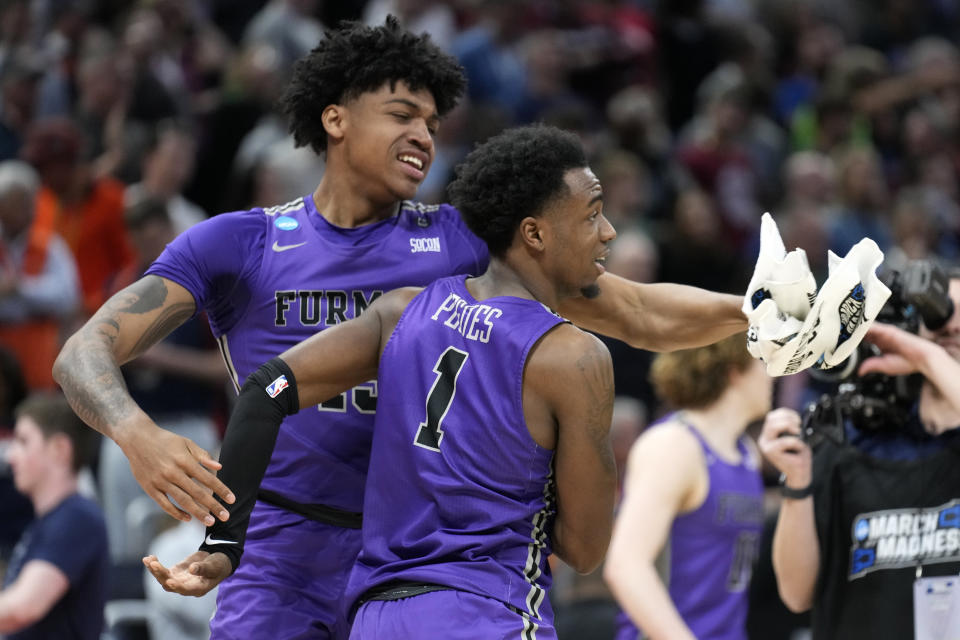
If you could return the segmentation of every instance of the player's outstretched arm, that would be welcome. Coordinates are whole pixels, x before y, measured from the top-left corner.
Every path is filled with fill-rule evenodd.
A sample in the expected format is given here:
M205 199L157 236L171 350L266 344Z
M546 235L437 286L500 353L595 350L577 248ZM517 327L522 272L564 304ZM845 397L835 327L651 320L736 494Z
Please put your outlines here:
M655 564L658 555L666 543L673 521L678 514L692 509L700 496L696 495L697 485L708 481L702 468L703 458L699 444L685 427L664 426L644 433L632 448L628 461L624 498L619 510L604 570L604 577L621 606L635 624L654 640L663 638L693 640L694 635L681 617L657 571Z
M187 290L172 281L156 276L146 276L114 295L65 344L54 365L54 376L77 415L93 428L116 442L129 460L133 474L146 493L174 518L187 521L193 516L209 525L213 523L213 514L222 519L228 514L213 497L213 492L232 503L233 497L229 489L214 473L220 466L207 452L189 440L158 427L128 394L119 366L142 353L192 316L195 310L195 301ZM177 508L169 498L174 499L183 509Z
M235 571L241 557L249 518L255 503L259 486L270 460L282 420L300 409L329 399L376 376L381 352L407 303L420 290L402 289L390 292L375 301L361 316L320 332L266 363L247 378L232 412L221 449L221 479L234 490L237 500L229 507L230 517L226 522L217 522L207 528L207 536L200 550L214 555L225 554ZM153 573L162 585L167 578L164 574Z
M600 294L594 298L579 297L566 300L560 306L560 313L581 327L625 342L636 348L659 352L708 345L747 328L747 321L741 310L742 297L714 292L690 286L666 283L645 284L635 282L607 273L598 279Z
M535 399L542 399L546 412L556 423L555 464L557 511L552 540L554 552L575 570L585 574L594 570L602 560L609 542L612 525L616 485L616 469L609 435L614 395L612 364L608 350L597 338L565 323L547 334L530 354L524 379L524 411Z

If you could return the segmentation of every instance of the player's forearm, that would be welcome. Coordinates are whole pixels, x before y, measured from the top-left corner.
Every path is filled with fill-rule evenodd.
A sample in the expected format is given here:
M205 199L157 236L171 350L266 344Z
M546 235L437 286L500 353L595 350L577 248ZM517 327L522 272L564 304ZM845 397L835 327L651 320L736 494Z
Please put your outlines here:
M747 321L741 310L742 297L710 291L690 286L666 283L643 285L639 312L643 314L647 330L644 348L659 352L698 347L710 344L747 329Z
M815 528L814 511L814 500L812 496L801 500L785 499L781 505L780 512L773 540L772 559L781 599L791 611L802 612L811 608L820 566L820 550Z
M233 504L222 503L231 515L226 522L218 521L208 528L205 542L199 549L212 553L222 552L229 558L234 571L239 564L250 516L256 501L260 483L268 467L282 420L299 409L296 381L292 372L282 359L274 358L248 377L242 389L230 418L221 450L219 479L231 489L237 498Z
M696 639L679 614L652 563L645 561L638 564L635 558L621 560L610 557L605 566L604 577L620 605L634 623L642 629L646 637L656 640Z
M91 326L92 320L66 342L54 364L53 375L77 415L87 424L104 435L120 443L128 429L132 429L138 417L144 414L130 396L115 356L110 348L111 341L110 327Z
M604 557L609 543L611 526L601 521L596 531L583 530L589 527L577 526L571 527L565 526L559 514L555 521L551 539L551 545L554 553L574 570L581 574L590 573L599 567Z

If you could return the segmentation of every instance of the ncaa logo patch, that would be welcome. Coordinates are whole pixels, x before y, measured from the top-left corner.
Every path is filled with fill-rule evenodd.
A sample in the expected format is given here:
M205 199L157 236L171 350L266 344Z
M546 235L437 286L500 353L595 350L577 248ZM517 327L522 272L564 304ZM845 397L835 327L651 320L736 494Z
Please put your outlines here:
M274 223L276 227L282 230L287 231L293 230L299 227L299 222L293 218L288 216L281 216L276 219Z
M264 389L271 398L275 398L285 389L289 386L285 375L282 375L277 378Z

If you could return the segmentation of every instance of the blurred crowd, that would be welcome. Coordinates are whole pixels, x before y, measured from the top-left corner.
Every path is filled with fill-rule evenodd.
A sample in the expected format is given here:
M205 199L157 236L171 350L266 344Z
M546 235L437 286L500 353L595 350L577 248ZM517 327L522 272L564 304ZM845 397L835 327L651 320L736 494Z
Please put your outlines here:
M454 168L474 144L510 125L543 121L580 133L604 189L604 213L619 230L607 268L634 280L678 282L736 294L744 291L755 259L760 215L772 211L788 248L804 247L819 282L826 277L828 249L841 256L864 235L875 239L892 268L916 258L955 260L960 252L960 51L960 3L949 0L513 0L355 0L0 0L0 430L12 427L12 409L28 391L54 388L50 368L63 340L111 295L139 277L170 239L196 222L224 211L279 204L313 191L323 173L323 158L295 146L274 103L295 62L344 19L379 24L391 12L413 31L425 31L462 62L469 82L467 99L441 125L433 167L417 198L440 203ZM126 380L140 406L212 449L217 443L231 393L203 317L196 319L125 369ZM137 561L164 524L148 498L139 508L133 478L116 479L126 461L104 445L90 489L101 496L107 512L111 557L117 566ZM614 432L620 455L660 408L647 379L650 355L606 339L614 358L619 404ZM0 560L7 556L29 515L28 502L19 510L8 477L1 484ZM790 402L798 383L787 382L777 391ZM556 598L578 591L559 577ZM607 593L580 588L603 603Z

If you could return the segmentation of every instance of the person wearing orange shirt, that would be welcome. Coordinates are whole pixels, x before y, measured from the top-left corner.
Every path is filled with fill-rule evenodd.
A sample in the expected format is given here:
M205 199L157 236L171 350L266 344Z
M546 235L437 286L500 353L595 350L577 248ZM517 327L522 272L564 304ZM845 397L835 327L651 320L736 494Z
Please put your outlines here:
M18 359L28 386L32 389L54 389L51 369L60 346L60 324L75 312L79 297L79 287L74 259L64 241L54 232L52 218L35 214L37 193L40 183L36 172L23 161L9 160L0 163L0 344L9 349Z
M36 122L28 131L22 152L22 157L36 168L41 178L42 185L37 198L37 219L53 219L53 229L63 237L76 259L82 294L82 309L86 315L92 314L106 299L108 285L115 275L134 260L123 222L124 198L124 185L111 177L95 177L81 158L82 138L77 126L67 118L46 118Z

